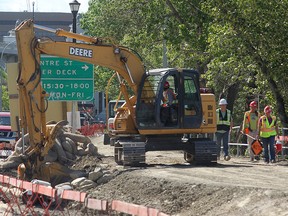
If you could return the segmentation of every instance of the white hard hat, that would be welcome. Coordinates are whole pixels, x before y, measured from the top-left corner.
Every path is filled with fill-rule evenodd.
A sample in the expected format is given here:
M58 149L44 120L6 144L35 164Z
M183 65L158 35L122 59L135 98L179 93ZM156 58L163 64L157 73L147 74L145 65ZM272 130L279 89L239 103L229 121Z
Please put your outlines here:
M227 105L228 104L225 98L224 100L223 98L219 101L219 105Z

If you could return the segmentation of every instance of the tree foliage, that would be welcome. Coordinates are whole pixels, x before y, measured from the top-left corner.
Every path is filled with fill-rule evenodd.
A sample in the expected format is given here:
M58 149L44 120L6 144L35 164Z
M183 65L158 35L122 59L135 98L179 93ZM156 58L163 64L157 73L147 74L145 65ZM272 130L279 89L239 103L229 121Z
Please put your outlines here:
M251 79L255 84L255 88L252 88L254 92L272 96L269 104L274 105L283 125L287 127L288 121L286 112L288 95L285 89L285 83L287 83L286 69L287 67L287 51L286 47L288 42L287 37L288 30L287 25L287 13L288 1L232 0L224 1L220 0L206 1L206 9L214 18L211 24L211 29L216 29L209 38L214 41L216 36L222 38L223 42L216 45L211 43L209 49L216 50L217 54L215 56L218 60L220 56L227 54L226 60L230 59L236 51L237 59L237 63L240 67L236 67L232 65L231 69L236 70L236 77L238 72L237 68L241 69L244 73L239 73L239 79L245 87L243 90L247 92L247 87L251 87ZM233 36L228 38L229 46L225 46L224 50L222 46L228 42L223 40L227 35ZM221 64L215 63L216 67L221 67Z
M0 67L1 79L2 95L2 99L1 97L2 103L2 110L6 111L9 110L9 97L8 93L7 84L6 79L7 81L7 75L5 71L1 68Z
M261 98L261 108L268 104L273 105L281 120L283 126L287 126L288 120L286 112L288 97L286 89L287 78L286 74L287 62L287 17L288 0L274 0L270 1L256 0L209 0L205 1L197 0L167 0L163 1L157 0L124 0L120 1L102 0L90 0L89 9L82 19L82 26L89 35L99 37L112 37L119 43L135 50L140 54L148 68L163 67L163 44L167 49L168 67L180 67L195 68L203 74L208 86L213 88L217 98L227 97L230 108L239 112L239 124L243 114L247 100ZM105 86L105 80L110 76L112 72L105 72L110 75L99 74L100 88Z
M81 21L83 27L88 35L99 37L113 37L116 41L122 45L127 46L137 51L142 58L145 64L148 69L155 68L163 66L163 44L167 49L166 53L169 67L180 67L197 68L204 72L203 63L207 57L203 51L205 50L207 38L207 33L204 20L210 18L200 11L198 7L199 1L192 2L188 0L175 1L143 0L125 0L121 1L97 0L92 0L89 5L89 9ZM182 5L187 5L187 7L182 7Z

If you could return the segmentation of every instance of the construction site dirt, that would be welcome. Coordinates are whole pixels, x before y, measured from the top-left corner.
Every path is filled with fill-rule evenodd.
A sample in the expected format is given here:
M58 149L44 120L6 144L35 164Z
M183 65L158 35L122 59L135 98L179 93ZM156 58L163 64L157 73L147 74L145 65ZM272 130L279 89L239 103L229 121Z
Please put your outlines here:
M287 187L288 165L288 161L280 159L276 164L266 165L263 161L253 162L249 162L249 158L241 157L234 157L229 161L225 161L221 158L217 165L209 167L191 165L184 162L183 156L183 152L150 152L146 153L146 158L147 166L138 168L117 166L114 162L113 155L113 147L102 145L102 137L92 139L96 144L99 153L106 156L101 159L102 163L107 165L112 172L117 173L116 177L108 182L88 191L93 198L111 200L116 199L128 202L147 206L158 209L166 214L183 216L202 215L265 215L269 216L274 215L288 215L288 191ZM85 166L89 166L94 161L88 160Z
M225 161L221 158L215 166L198 166L185 163L182 152L146 152L146 166L140 167L128 167L118 166L114 161L114 148L108 145L103 145L103 136L98 136L91 139L98 149L99 157L86 156L76 161L73 167L77 169L87 170L88 172L98 166L104 167L113 174L113 178L106 183L98 185L85 191L93 198L108 200L119 200L140 205L146 206L157 209L169 215L185 216L202 215L214 216L217 215L262 215L266 216L277 215L288 215L288 191L287 187L288 165L288 161L281 159L276 163L267 165L262 161L254 162L249 162L249 158L241 157L232 157L230 161Z

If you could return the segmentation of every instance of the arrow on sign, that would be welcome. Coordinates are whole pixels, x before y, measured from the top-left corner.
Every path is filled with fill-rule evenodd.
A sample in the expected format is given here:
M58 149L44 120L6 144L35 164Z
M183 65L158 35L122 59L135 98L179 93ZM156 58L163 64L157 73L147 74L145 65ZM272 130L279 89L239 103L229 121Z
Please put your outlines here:
M86 65L82 66L82 69L86 70L85 71L89 69L89 67L85 64Z

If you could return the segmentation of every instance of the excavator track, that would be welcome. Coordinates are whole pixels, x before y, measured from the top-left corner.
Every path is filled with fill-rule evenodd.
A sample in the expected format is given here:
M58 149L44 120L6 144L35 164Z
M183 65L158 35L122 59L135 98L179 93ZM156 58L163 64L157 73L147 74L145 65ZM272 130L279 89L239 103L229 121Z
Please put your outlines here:
M115 144L115 162L120 165L133 166L140 166L145 165L145 142L124 142L120 141Z
M212 165L217 163L217 153L218 149L217 145L214 141L207 139L202 139L204 140L198 139L200 140L194 139L189 139L189 144L190 142L193 146L192 151L186 151L184 154L184 158L187 162L192 163L199 165Z

